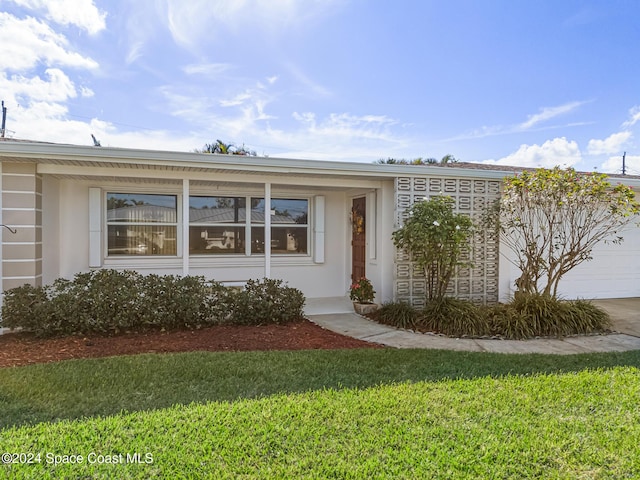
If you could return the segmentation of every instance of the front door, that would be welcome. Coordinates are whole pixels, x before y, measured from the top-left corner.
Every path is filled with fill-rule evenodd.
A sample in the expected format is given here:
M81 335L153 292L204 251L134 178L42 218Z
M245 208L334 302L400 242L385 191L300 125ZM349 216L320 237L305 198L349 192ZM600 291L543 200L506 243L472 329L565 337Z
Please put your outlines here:
M351 218L352 234L352 272L351 277L353 283L360 279L366 277L365 265L366 263L366 233L365 229L366 223L366 197L354 198L352 202Z

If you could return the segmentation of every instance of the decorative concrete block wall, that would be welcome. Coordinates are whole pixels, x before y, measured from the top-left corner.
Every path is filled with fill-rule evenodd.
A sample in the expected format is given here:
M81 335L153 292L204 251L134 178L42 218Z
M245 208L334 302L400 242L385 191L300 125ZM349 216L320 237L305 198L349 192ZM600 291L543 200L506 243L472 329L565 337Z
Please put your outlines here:
M1 222L15 230L15 234L2 226L2 291L26 284L38 285L42 284L42 177L37 173L35 164L25 163L3 163L1 174Z
M478 226L486 207L499 198L501 182L497 180L444 178L440 177L398 177L395 181L395 229L400 228L408 215L408 209L413 203L421 201L426 197L443 194L453 198L456 206L455 212L468 215ZM478 228L472 239L470 252L464 258L470 259L473 267L460 269L456 277L452 279L447 291L448 296L470 300L477 303L494 303L498 301L498 279L499 245L496 233ZM396 249L395 262L394 295L396 300L408 302L417 307L423 306L425 301L426 283L423 271L413 265L407 253Z

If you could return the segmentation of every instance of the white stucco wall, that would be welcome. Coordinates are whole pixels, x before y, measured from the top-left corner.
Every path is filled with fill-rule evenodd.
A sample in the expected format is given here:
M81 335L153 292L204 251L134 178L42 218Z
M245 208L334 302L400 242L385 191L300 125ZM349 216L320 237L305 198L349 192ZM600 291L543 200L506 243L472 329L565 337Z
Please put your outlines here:
M76 273L88 271L89 232L88 183L64 179L59 181L59 260L58 265L59 271L57 275L52 271L42 272L47 278L56 277L72 278ZM43 204L49 200L45 197Z
M60 225L59 221L60 215L60 181L52 177L48 176L43 178L43 188L42 193L44 201L42 207L43 212L42 239L43 267L43 284L50 284L56 279L60 270L60 258L61 252L60 245Z
M374 191L375 201L375 208L377 216L375 226L375 231L371 232L368 226L368 233L375 236L375 258L371 258L371 246L368 242L367 249L368 262L366 266L367 277L371 280L376 292L376 303L382 303L393 300L394 290L394 262L395 248L391 240L391 235L394 229L394 201L395 194L393 181L383 182L382 188Z

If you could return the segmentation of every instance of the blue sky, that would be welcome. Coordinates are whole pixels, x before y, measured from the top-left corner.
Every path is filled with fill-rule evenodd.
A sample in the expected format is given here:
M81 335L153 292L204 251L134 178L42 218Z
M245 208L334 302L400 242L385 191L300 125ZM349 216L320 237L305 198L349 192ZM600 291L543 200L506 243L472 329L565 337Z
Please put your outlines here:
M274 157L371 162L381 158L437 157L451 154L463 161L530 166L573 166L579 169L620 173L625 150L628 173L640 174L640 1L503 0L134 0L0 0L0 98L6 102L8 135L16 138L90 145L92 132L104 146L190 151L219 139Z

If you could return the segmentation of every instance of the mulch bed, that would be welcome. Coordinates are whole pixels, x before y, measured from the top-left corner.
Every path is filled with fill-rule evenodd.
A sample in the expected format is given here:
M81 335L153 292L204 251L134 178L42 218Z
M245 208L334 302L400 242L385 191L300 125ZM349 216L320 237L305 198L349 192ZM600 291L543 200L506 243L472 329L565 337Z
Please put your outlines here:
M107 336L92 335L51 338L37 338L30 334L22 333L11 333L0 335L0 367L19 366L38 363L46 363L69 359L102 357L131 354L199 351L233 351L327 349L383 348L379 345L344 336L322 328L305 319L284 325L244 326L218 326L200 329L163 332L155 331Z

